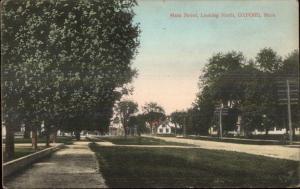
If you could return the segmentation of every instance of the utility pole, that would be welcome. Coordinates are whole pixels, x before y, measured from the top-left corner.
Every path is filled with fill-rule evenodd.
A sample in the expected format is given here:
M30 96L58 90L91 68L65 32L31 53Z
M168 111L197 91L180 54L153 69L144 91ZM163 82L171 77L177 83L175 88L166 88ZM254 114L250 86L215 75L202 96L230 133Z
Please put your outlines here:
M186 137L186 116L184 116L184 125L183 132L183 136Z
M287 78L286 81L277 81L277 87L278 87L277 91L279 99L278 97L279 106L280 105L287 105L288 115L287 119L288 117L289 135L289 143L292 144L293 140L293 130L292 126L291 109L291 105L294 104L298 104L299 98L299 81L296 77Z
M220 134L220 139L222 139L222 114L223 104L221 103L220 107L219 116L219 120Z
M289 131L289 136L290 144L292 144L293 140L293 132L292 128L291 113L291 109L290 94L290 89L289 80L286 80L287 88L287 96L288 104L287 102L288 112L288 121L289 129L290 133Z

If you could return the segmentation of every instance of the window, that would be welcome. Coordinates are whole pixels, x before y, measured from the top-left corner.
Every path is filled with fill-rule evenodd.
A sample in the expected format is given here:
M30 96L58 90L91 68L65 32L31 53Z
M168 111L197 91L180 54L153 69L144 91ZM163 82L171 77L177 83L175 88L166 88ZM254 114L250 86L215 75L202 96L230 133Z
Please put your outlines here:
M167 127L166 129L166 133L169 133L169 129Z
M163 133L163 129L159 129L159 132L162 133Z

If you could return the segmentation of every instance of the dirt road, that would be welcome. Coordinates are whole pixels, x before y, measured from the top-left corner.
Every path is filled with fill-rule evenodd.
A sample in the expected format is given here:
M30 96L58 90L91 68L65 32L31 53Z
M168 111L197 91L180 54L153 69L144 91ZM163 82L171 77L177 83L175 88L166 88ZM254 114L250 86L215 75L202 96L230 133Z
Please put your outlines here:
M207 149L222 150L231 151L242 152L251 154L260 155L277 158L284 159L299 161L300 161L300 145L257 145L241 144L231 143L219 142L200 140L171 137L164 137L144 136L147 137L151 137L160 139L171 142L177 142L191 144L196 145L202 148Z

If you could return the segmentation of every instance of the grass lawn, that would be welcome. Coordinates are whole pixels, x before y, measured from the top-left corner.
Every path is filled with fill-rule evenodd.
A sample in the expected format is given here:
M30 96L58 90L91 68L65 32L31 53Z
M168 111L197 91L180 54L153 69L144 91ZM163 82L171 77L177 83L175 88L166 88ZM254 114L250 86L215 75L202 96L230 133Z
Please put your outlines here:
M30 146L19 146L15 145L15 151L14 158L11 160L15 159L28 155L32 153L37 152ZM56 143L64 143L65 145L72 144L73 144L72 137L57 137ZM27 144L32 142L32 140L30 139L18 138L14 138L15 144L27 143ZM45 138L39 138L38 141L38 143L45 143ZM42 150L46 148L46 147L44 144L43 146L39 145L38 148L38 150ZM3 144L2 146L4 150L5 148L5 139L3 139ZM4 158L3 161L5 162L9 161L8 160ZM3 151L3 157L5 157L5 151ZM51 146L51 143L50 144Z
M97 157L99 161L100 169L109 187L117 188L148 187L170 187L174 188L183 187L284 187L291 186L297 183L299 179L299 162L252 155L244 153L231 152L215 150L198 149L150 148L111 147L106 147L91 143L90 146L92 150L96 152Z
M11 160L17 159L19 158L30 154L36 152L30 145L30 147L26 147L22 146L23 147L15 147L15 151L14 158ZM39 146L38 148L38 152L39 151L47 148L44 146ZM6 162L8 161L4 158L3 161ZM3 153L5 153L4 151ZM4 155L3 157L5 157Z
M194 145L182 143L172 142L168 142L161 139L157 139L148 137L143 137L129 136L128 135L126 139L124 136L117 136L113 137L104 137L99 139L95 139L95 141L108 141L114 143L112 144L125 145L169 145L188 146L194 146ZM93 138L92 140L94 140Z
M56 143L63 143L67 145L67 144L71 144L73 143L72 139L73 139L72 137L64 136L58 136L56 139ZM15 138L14 141L16 144L19 143L31 143L32 141L32 139L30 138ZM41 138L38 138L38 143L45 143L46 141L45 137ZM3 139L3 143L5 143L5 139Z

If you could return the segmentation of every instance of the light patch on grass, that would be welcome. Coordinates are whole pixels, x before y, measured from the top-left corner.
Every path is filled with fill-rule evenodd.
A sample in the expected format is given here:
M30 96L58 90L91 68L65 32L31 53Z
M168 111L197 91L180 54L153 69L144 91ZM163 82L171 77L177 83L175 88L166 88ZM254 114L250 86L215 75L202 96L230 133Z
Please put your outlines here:
M194 146L194 145L182 143L174 142L170 142L160 139L153 138L147 137L135 137L129 136L126 138L123 136L118 136L114 137L104 137L98 140L103 141L108 141L118 145L167 145L186 146ZM97 141L97 140L98 139L94 140Z

